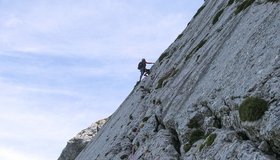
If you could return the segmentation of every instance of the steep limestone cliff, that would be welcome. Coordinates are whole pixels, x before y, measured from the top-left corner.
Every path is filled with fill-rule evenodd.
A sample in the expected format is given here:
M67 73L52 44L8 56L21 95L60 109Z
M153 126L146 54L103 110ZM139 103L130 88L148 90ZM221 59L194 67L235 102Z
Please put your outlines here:
M204 5L199 10L187 27L160 57L151 70L151 74L135 87L131 93L94 138L78 156L75 160L110 159L144 159L159 160L164 159L168 160L177 159L191 160L212 159L256 159L260 160L279 159L280 151L280 33L280 5L279 0L206 0Z
M73 138L68 141L66 146L63 150L58 160L74 160L78 155L85 147L94 137L103 125L106 123L107 119L103 119L94 123L89 127L85 129L80 132Z

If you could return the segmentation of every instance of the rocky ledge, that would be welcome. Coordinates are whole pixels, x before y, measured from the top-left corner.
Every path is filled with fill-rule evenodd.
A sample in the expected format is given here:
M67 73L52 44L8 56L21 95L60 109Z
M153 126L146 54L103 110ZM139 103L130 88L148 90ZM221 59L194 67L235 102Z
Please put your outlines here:
M74 160L78 155L86 146L94 137L98 132L102 126L106 123L107 119L102 119L92 124L92 125L78 133L77 135L68 141L66 146L63 150L58 160Z

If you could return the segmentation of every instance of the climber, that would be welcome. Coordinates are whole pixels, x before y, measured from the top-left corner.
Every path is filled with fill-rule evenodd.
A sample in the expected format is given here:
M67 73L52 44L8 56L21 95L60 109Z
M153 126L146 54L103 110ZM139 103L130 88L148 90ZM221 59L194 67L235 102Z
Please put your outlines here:
M146 69L146 64L155 64L151 62L148 62L143 58L141 62L140 61L138 65L138 69L139 69L141 73L140 74L140 78L139 83L141 80L143 75L146 76L150 74L150 69Z

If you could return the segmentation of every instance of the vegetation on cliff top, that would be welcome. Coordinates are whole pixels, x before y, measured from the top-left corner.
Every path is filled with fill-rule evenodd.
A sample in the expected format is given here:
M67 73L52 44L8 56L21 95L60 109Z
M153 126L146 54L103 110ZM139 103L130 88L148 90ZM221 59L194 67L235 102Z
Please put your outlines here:
M194 16L194 19L205 7L205 5L204 5L200 7Z

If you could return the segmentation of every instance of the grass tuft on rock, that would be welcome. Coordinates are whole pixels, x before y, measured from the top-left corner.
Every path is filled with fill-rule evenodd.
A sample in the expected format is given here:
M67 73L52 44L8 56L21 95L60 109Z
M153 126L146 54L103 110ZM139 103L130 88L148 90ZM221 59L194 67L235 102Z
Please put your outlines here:
M201 129L197 129L193 131L192 130L190 137L190 141L189 139L190 144L192 144L199 140L203 138L204 134L204 131L200 130Z
M123 155L119 158L122 159L127 159L128 157L128 155Z
M150 117L144 117L142 120L142 122L146 122Z
M164 81L169 78L167 75L165 75L159 79L158 84L156 88L157 89L161 88L165 85Z
M204 44L208 41L204 39L201 41L200 42L194 49L193 47L192 51L186 56L185 61L185 62L193 56L200 48L204 46Z
M215 140L217 136L217 134L215 133L211 134L206 138L206 140L205 144L208 146L212 145Z
M184 145L184 151L187 152L191 149L192 145L193 144L188 143Z
M246 0L243 2L236 8L235 13L236 15L240 13L240 12L244 10L256 1L254 0Z
M200 151L205 147L205 143L204 143L200 145L199 150Z
M201 125L197 119L193 118L194 119L190 119L189 123L187 124L188 128L197 128L201 127Z
M129 116L130 121L131 120L133 120L133 117L131 113Z
M205 7L205 5L204 5L200 7L194 16L194 19L198 14L199 16L199 14Z
M159 62L161 62L164 58L168 56L169 53L168 52L164 52L164 54L163 52L159 58Z
M181 34L179 34L175 41L176 41L182 38L183 34L182 32Z
M158 84L156 88L157 89L164 87L167 82L165 82L166 79L167 81L167 79L172 77L177 74L178 70L179 69L172 68L172 69L159 79Z
M199 150L200 151L206 146L211 146L215 140L217 136L217 134L216 133L212 133L212 134L205 135L204 137L207 137L205 141L205 142L200 145Z
M219 18L222 14L224 10L223 8L222 10L221 10L218 12L217 13L214 17L212 22L213 26L219 19Z
M243 121L255 121L260 119L268 109L268 102L260 98L256 97L248 97L243 101L239 107L239 112L240 120Z
M229 0L227 6L229 6L233 4L234 2L234 0Z

